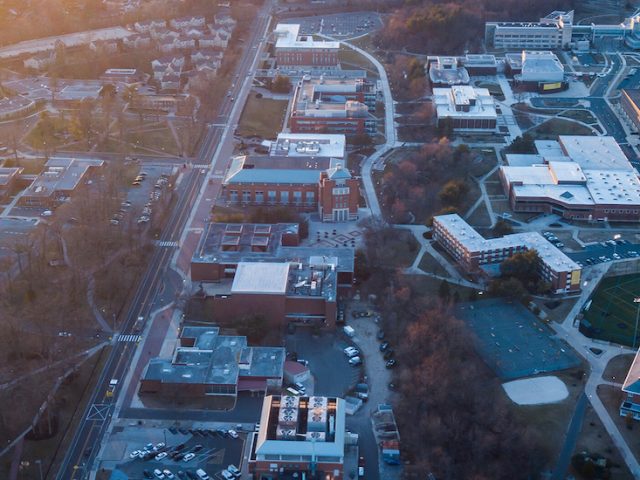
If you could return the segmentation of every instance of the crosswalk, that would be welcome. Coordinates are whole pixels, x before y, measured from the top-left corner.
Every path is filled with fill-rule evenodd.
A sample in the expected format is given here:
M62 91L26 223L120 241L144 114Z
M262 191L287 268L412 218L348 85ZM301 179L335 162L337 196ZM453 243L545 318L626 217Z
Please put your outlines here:
M141 338L140 335L128 334L124 334L126 335L119 334L117 338L118 343L119 342L139 342L140 338Z
M157 246L162 247L178 247L178 242L176 241L157 241L156 244Z

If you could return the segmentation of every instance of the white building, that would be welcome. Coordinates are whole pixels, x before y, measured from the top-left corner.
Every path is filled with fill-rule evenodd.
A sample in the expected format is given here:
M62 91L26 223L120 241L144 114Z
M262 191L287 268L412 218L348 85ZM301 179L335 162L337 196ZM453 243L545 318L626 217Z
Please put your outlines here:
M535 22L486 22L485 27L485 42L488 47L498 49L505 49L550 50L564 48L568 48L572 38L574 12L555 11Z
M538 155L507 155L509 166L502 166L499 172L502 183L513 210L519 212L535 212L554 213L569 219L586 221L605 220L640 222L640 181L637 173L613 137L581 136L559 136L557 141L536 141Z
M445 119L451 119L455 131L495 131L497 122L497 114L494 101L486 88L479 88L459 85L448 88L433 88L433 101L436 107L436 114L438 123Z
M299 134L291 133L280 133L275 141L271 142L270 153L271 156L304 157L317 157L334 158L342 161L346 156L346 139L345 135L337 134L313 134L303 133Z
M522 68L520 76L515 77L518 81L529 83L548 83L563 82L564 78L564 67L558 58L553 52L547 51L522 51Z

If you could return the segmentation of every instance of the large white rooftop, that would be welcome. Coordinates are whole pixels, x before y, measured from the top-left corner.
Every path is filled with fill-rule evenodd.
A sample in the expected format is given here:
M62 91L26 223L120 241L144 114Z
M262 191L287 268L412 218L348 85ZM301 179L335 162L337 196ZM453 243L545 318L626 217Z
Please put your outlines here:
M346 143L345 135L337 134L320 134L298 133L279 133L276 141L271 143L271 155L298 157L330 157L339 159L343 159L345 155Z
M501 166L502 176L511 187L516 198L548 198L567 205L619 205L640 206L640 181L635 170L612 137L568 136L560 136L558 142L536 142L536 146L539 150L540 163L520 166L536 158L532 156L520 159L515 157L514 166Z
M289 270L290 263L286 262L282 263L264 262L239 262L236 268L236 271L230 293L278 294L285 294L287 289Z
M274 31L276 38L275 48L280 49L294 49L298 48L303 49L339 49L340 46L340 42L334 41L322 41L314 40L312 36L301 35L299 34L300 26L299 24L287 24L279 23Z
M477 88L466 85L457 85L450 88L433 88L433 100L435 104L438 118L453 117L463 117L483 119L496 119L497 115L495 107L495 103L487 88Z
M519 247L524 247L529 250L535 249L543 263L544 263L555 272L581 270L577 264L537 232L529 232L507 235L499 238L485 239L457 214L452 214L434 217L434 219L462 244L465 249L471 252L482 252L494 250L500 250Z

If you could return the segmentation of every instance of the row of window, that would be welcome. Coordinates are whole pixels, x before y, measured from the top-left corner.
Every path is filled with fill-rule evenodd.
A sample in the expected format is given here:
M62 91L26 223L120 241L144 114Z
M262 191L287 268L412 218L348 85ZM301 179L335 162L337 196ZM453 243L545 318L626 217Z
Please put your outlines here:
M265 198L264 191L257 191L253 192L249 190L244 190L241 195L242 202L248 203L252 202L259 203L265 203ZM267 201L270 203L275 203L279 200L280 203L285 204L290 203L290 191L279 191L279 198L278 200L277 191L271 190L267 192ZM311 191L306 191L304 198L306 204L315 204L315 192ZM301 204L303 200L303 196L301 191L292 191L293 204ZM238 202L240 197L238 190L229 190L229 200L232 202ZM252 199L252 193L254 194Z

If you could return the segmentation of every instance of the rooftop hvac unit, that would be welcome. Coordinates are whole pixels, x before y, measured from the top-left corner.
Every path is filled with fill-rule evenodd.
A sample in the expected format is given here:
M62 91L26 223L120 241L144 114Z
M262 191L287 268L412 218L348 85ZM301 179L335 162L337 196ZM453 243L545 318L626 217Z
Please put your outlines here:
M327 403L327 398L325 397L313 396L309 398L309 407L311 408L326 407Z
M307 433L305 437L307 441L325 442L326 440L326 434L323 432L307 432Z
M276 430L276 439L279 440L295 440L296 436L296 430L293 428L288 428L278 427Z
M284 396L281 401L281 405L285 407L292 408L297 408L299 404L299 398L294 396Z

